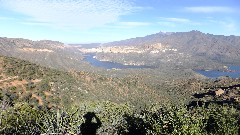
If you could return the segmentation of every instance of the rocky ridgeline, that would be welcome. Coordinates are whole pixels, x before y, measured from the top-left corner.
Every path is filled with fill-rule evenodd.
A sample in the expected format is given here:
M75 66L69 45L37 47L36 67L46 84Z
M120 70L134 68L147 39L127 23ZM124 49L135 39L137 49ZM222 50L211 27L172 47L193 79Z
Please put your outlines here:
M197 93L192 96L195 98L194 100L190 102L189 107L192 106L208 106L210 103L223 105L225 104L232 105L238 109L240 109L240 84L235 85L226 87L212 88L207 88L209 89L207 92L203 93Z
M19 48L26 47L46 47L50 48L48 47L59 46L63 46L64 44L58 41L45 40L35 41L30 40L26 39L18 38L7 38L3 37L1 38L0 36L0 45L6 46L19 47Z
M43 66L48 67L64 70L74 69L79 70L79 65L82 65L81 61L82 57L82 56L79 51L75 48L60 42L47 40L34 41L26 39L16 38L1 38L0 36L0 55L3 56L12 57L20 59L29 61L33 63L39 64Z

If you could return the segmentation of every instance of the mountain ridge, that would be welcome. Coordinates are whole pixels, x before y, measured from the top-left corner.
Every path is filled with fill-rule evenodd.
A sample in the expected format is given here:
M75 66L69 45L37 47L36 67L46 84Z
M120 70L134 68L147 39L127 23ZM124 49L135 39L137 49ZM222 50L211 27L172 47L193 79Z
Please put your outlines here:
M207 59L215 60L220 62L229 63L235 63L240 64L240 36L232 36L234 35L229 36L206 34L199 31L193 31L195 30L188 32L178 32L166 34L161 32L143 37L139 37L130 39L103 44L103 46L138 46L138 47L159 43L164 44L177 49L183 53L190 54L193 56L202 56Z
M188 32L177 32L165 33L161 32L143 37L140 37L119 41L102 44L89 44L91 47L100 45L104 47L113 46L119 46L122 51L124 46L134 46L139 49L141 53L141 49L145 49L155 44L160 44L169 48L173 48L178 51L174 52L146 51L144 58L141 54L137 55L136 53L123 54L119 53L118 57L111 53L98 53L97 56L107 59L114 62L119 62L124 64L125 58L128 62L126 63L144 63L148 64L157 63L158 65L162 63L162 61L166 61L164 64L170 64L166 62L170 60L175 59L171 64L183 63L180 65L192 65L185 68L209 69L213 67L205 67L214 63L214 67L218 67L221 65L240 65L240 36L228 36L208 34L203 33L199 31L192 31ZM72 69L76 70L89 69L97 69L88 64L84 61L84 53L79 50L82 48L90 48L85 44L81 46L77 45L67 45L58 41L45 40L35 41L30 40L26 39L16 38L0 38L0 55L8 56L30 61L45 66L59 69L68 71ZM160 62L155 62L156 59ZM149 54L151 52L154 54Z

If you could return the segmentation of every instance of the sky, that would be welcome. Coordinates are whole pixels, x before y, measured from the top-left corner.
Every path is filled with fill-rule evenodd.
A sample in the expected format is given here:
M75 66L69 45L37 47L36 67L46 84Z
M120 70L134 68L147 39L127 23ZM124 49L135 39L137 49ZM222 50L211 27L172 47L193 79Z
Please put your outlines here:
M19 38L24 38L32 40L53 40L68 43L104 43L112 41L122 40L131 38L140 37L160 32L184 32L194 30L217 35L235 35L240 36L240 0L0 0L0 37Z

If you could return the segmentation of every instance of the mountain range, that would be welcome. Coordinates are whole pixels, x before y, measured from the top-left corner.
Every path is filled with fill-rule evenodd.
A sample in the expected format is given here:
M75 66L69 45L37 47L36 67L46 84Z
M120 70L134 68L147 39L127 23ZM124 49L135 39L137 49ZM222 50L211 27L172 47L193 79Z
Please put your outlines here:
M109 47L110 46L117 46L121 47L126 46L133 46L137 48L144 49L151 45L160 43L165 46L169 48L174 48L178 50L176 55L175 53L172 57L176 57L175 55L180 58L175 61L171 64L176 64L176 61L181 61L186 65L190 62L191 68L196 67L202 67L199 65L211 65L211 63L229 64L240 65L240 36L228 36L207 34L197 31L192 31L188 32L164 33L161 32L143 37L140 37L119 41L101 44L96 43L87 45L87 44L81 45L67 45L63 43L56 41L45 40L39 41L33 41L25 39L13 38L0 38L0 54L6 56L10 56L26 60L46 66L66 70L74 69L79 70L84 69L78 66L79 65L90 67L86 63L82 61L84 57L82 53L77 49L82 48L87 48L97 46ZM141 60L141 56L133 54L128 54L124 56L129 58L132 61L142 61L145 63L154 63L150 59L161 59L162 61L166 60L169 56L162 53L153 57L153 55L148 55L149 59L145 58ZM190 57L179 57L179 54L183 54ZM116 61L121 63L121 61L114 60ZM105 53L105 56L109 55ZM109 59L111 59L110 55Z
M104 44L104 46L145 46L158 43L161 43L165 45L169 45L171 47L176 48L181 52L185 53L190 54L194 57L195 56L200 56L209 59L215 60L219 62L235 64L240 64L240 37L231 35L231 36L218 35L206 34L199 31L192 30L194 31L186 32L164 33L161 32L143 37L139 37L120 41L108 43Z

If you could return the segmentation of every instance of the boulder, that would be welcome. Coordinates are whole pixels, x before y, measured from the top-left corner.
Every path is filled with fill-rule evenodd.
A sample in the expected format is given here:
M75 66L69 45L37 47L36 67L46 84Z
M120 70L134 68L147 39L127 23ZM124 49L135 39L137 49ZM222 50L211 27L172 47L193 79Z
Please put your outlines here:
M239 97L236 97L234 98L233 99L234 102L239 102L239 100L240 102Z
M214 92L215 96L222 96L220 95L224 94L225 91L221 89L216 90Z

